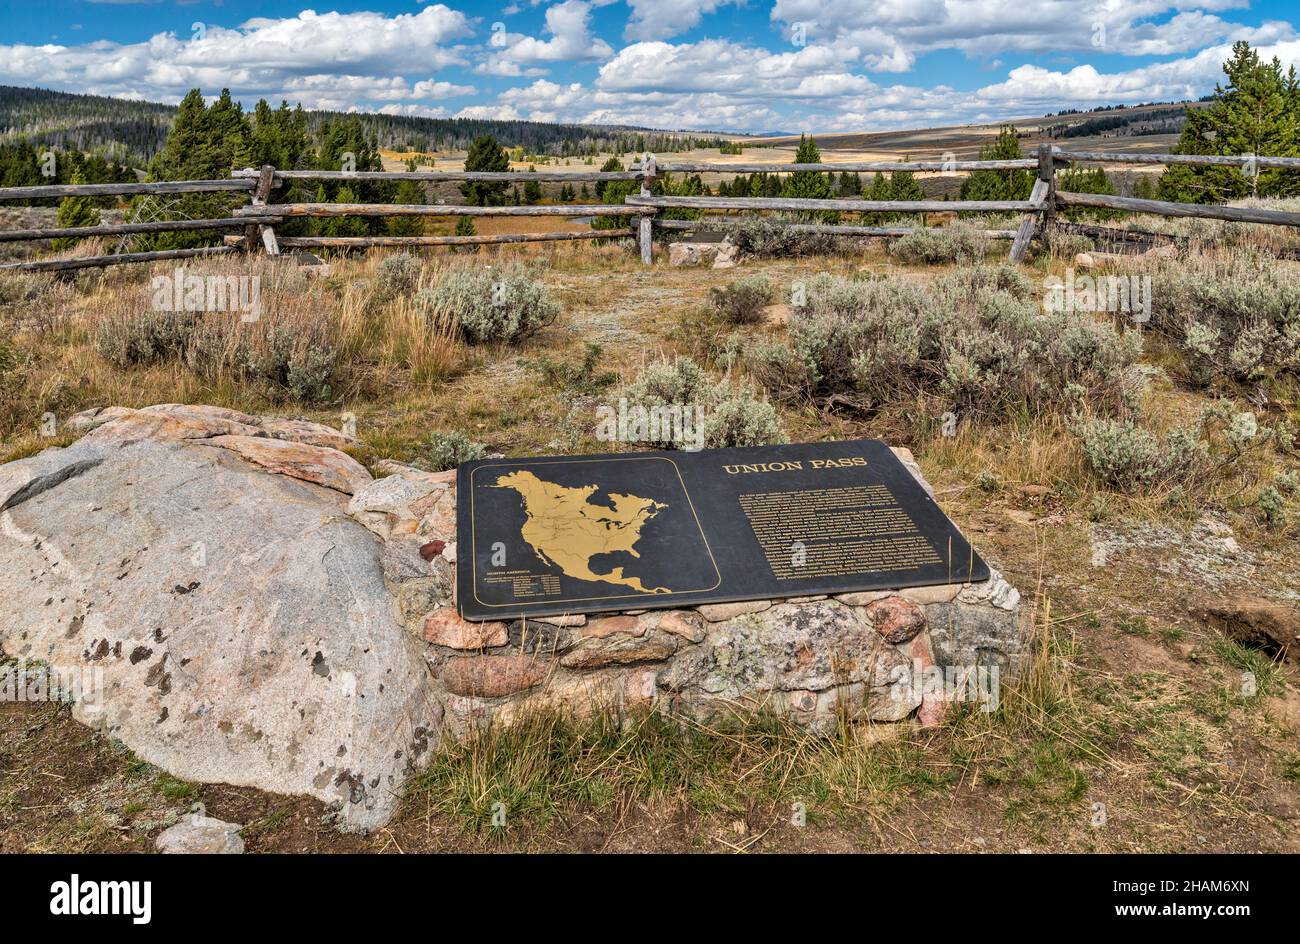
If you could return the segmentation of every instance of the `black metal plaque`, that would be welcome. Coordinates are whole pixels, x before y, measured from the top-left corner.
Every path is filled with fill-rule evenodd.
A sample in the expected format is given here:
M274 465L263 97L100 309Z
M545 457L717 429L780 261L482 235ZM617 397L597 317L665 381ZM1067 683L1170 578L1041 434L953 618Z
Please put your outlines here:
M653 608L988 580L988 567L888 447L878 439L747 448L468 462L458 469L457 601L462 616L472 620Z

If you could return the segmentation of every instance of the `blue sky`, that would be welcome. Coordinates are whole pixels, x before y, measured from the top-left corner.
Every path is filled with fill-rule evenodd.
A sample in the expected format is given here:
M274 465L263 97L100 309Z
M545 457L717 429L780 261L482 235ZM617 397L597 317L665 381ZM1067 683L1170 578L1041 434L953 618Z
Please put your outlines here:
M1246 39L1287 63L1300 63L1300 10L1282 0L1183 2L1163 0L510 0L506 3L400 0L191 0L1 0L0 5L0 83L174 102L192 86L214 95L224 86L249 105L261 96L327 108L372 110L441 117L463 115L743 131L848 131L982 122L1099 105L1197 97L1211 91L1232 40Z

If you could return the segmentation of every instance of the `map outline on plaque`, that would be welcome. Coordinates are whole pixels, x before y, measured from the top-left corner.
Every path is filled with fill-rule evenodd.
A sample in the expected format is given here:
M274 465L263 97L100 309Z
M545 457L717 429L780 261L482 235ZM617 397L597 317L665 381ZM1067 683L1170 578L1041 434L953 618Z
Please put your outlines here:
M504 485L502 479L526 475L530 476L541 486L550 485L569 494L559 499L579 506L582 511L604 507L589 501L590 497L602 491L600 484L563 485L538 478L531 468L521 468L531 464L526 460L485 460L474 465L469 474L470 527L470 545L472 559L477 556L477 520L474 514L476 487L505 488L517 491L524 505L525 521L520 531L521 539L536 555L575 579L585 579L569 572L563 561L552 557L563 553L550 542L540 545L529 539L529 531L546 527L537 510L528 507L529 494L515 484ZM672 469L696 526L700 540L713 568L714 583L707 587L666 591L671 594L706 592L718 588L722 579L676 461L669 456L654 454L578 457L552 460L548 465L579 464L589 466L612 462L666 462ZM577 598L548 599L548 606L587 603L592 601L641 600L658 594L657 589L627 594L603 594ZM627 580L641 581L635 577L625 578L626 565L615 564L608 573L602 574L591 571L595 579L588 582L628 586ZM618 535L629 547L588 553L586 565L590 571L589 559L600 553L611 553L621 550L638 559L641 555L635 548L641 541L645 520L628 541L626 535ZM629 493L607 492L614 501L617 516L619 498L633 499L655 506L651 518L669 504ZM517 603L486 603L478 595L478 574L476 569L471 571L473 599L484 607L513 608ZM489 485L479 486L475 478L482 471L509 467L514 470L501 475ZM607 520L619 523L617 518Z
M879 439L674 452L479 460L461 465L457 475L457 605L464 619L483 620L673 607L988 580L988 565L896 455Z

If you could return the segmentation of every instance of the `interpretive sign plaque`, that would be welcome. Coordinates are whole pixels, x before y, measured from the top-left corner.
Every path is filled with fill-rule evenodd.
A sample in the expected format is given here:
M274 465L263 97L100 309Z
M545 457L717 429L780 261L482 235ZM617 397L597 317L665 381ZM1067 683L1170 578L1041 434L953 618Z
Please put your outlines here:
M458 468L457 600L462 617L477 620L667 607L988 580L989 568L890 449L877 439L764 447L468 462Z

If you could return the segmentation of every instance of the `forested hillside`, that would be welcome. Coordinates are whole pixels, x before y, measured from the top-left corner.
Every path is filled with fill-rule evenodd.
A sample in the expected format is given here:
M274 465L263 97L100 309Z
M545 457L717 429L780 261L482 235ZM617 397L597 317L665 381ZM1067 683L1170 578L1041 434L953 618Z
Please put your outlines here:
M161 104L0 85L0 143L13 141L21 137L38 147L53 147L61 150L96 151L107 157L142 165L162 147L176 112L176 107Z
M420 151L467 149L474 138L487 134L530 153L561 156L592 155L601 152L667 152L720 145L720 139L710 135L688 135L637 128L455 118L451 119L302 110L307 132L316 138L322 129L345 118L358 120L366 138L385 149ZM34 145L98 152L143 166L161 150L177 111L177 106L0 85L0 142L24 137Z

